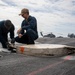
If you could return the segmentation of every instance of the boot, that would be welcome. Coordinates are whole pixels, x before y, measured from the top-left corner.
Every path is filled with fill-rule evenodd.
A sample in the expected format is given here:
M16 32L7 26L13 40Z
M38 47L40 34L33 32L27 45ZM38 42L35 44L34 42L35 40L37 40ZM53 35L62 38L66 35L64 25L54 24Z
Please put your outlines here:
M13 53L14 53L17 51L13 50L17 48L13 45L15 44L7 43L7 49Z

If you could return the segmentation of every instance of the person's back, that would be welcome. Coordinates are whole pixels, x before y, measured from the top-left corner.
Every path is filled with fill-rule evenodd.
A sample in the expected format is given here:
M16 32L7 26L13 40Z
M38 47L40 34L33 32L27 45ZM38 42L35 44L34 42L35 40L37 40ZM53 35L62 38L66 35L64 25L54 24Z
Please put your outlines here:
M8 32L10 32L14 30L14 26L12 25L10 29L8 25L6 29L5 22L6 21L0 21L0 32L1 34L0 35L5 36L7 36ZM15 35L11 35L13 36ZM11 37L13 38L15 37Z
M6 45L8 41L8 32L10 32L10 38L13 39L14 37L14 25L12 24L10 20L3 20L5 21L0 21L0 41L2 45L3 48L7 48L7 45Z

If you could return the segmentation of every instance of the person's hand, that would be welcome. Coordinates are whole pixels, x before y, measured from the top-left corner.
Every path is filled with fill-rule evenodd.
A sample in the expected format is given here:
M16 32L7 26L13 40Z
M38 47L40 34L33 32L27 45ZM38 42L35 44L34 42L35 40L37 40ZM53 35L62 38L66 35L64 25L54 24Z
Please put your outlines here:
M20 39L23 35L22 34L18 34L18 35Z
M17 32L18 35L20 33L22 29L20 28Z

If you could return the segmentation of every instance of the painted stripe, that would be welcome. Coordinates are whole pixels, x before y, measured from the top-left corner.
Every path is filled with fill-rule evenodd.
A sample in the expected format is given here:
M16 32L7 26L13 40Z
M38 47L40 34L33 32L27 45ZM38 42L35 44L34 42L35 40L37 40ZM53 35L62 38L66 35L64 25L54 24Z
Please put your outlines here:
M73 57L71 56L67 56L63 59L65 60L69 60Z
M71 59L71 56L66 56L65 60L52 64L49 65L43 68L41 68L28 74L26 75L36 75L37 74L50 68L54 68L53 67L58 65L62 63Z
M41 68L28 74L26 75L35 75L40 72L44 71L50 68L54 68L53 67L58 65L64 62L65 61L61 61L53 64L51 64L43 68Z

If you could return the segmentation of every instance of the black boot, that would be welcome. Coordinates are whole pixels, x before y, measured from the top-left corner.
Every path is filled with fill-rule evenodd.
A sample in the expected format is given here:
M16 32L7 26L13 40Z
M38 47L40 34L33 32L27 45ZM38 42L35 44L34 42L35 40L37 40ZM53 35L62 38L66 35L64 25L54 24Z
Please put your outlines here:
M9 43L7 43L7 49L13 53L15 53L17 52L13 49L16 49L13 44Z

